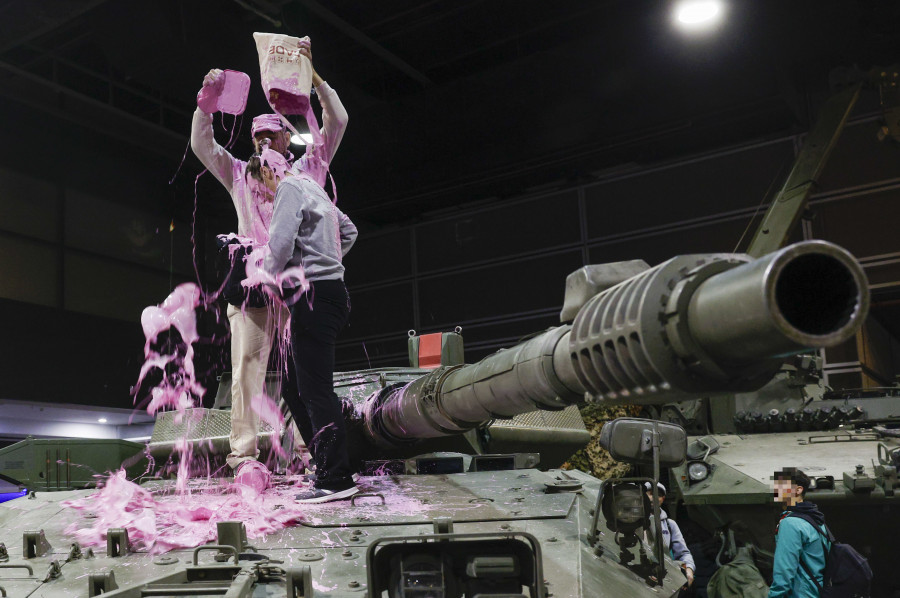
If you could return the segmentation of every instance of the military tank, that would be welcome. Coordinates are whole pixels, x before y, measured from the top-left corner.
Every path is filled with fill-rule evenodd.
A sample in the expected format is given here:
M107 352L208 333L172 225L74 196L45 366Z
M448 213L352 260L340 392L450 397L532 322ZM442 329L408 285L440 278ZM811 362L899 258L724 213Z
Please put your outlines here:
M497 430L498 425L535 412L558 414L587 400L613 404L654 404L715 394L753 391L770 381L788 355L838 343L853 335L866 315L869 289L859 264L842 248L819 241L796 244L756 260L738 253L679 256L655 267L636 261L584 267L568 277L560 324L471 365L442 364L432 369L408 368L340 373L335 376L336 390L345 400L352 430L358 430L357 454L367 457L370 465L358 482L362 492L348 502L303 506L303 512L286 518L294 524L274 533L249 533L242 521L217 521L210 507L188 511L183 530L199 516L215 533L194 549L139 545L134 518L155 517L148 503L172 495L174 482L163 479L138 480L144 502L122 511L119 519L72 506L90 496L91 490L38 491L0 505L0 593L9 596L255 596L486 597L675 596L685 581L678 567L642 534L651 514L640 483L658 475L609 483L580 472L554 469L558 455L540 463L539 449L553 446L553 434L529 443L529 430ZM616 455L646 463L646 451L668 455L655 462L675 466L684 459L685 434L662 432L658 424L648 422L646 431L632 424ZM294 477L284 476L254 502L273 513L291 511ZM215 409L201 412L203 449L215 453ZM161 416L157 422L169 427L150 440L150 452L165 453L175 423ZM834 290L813 315L806 312L802 298L821 292L823 277ZM101 521L104 544L89 547L73 543L73 534L98 527ZM224 488L221 481L197 479L188 490L199 492L203 484ZM280 430L269 431L270 444L277 443ZM529 452L496 452L524 445Z
M893 573L897 551L887 539L900 535L900 388L832 390L823 385L821 373L822 359L809 353L787 361L772 381L757 392L720 396L688 403L670 404L652 415L665 421L679 422L691 430L686 463L671 470L669 500L679 513L678 520L683 526L688 519L699 527L693 535L692 553L705 554L707 573L731 559L742 546L751 547L757 566L766 575L771 569L775 546L773 533L782 509L772 499L772 475L785 467L796 467L807 473L815 483L806 497L818 505L836 538L852 545L869 560L874 573L873 596L900 597L900 581Z
M900 498L897 472L900 462L900 388L832 390L823 383L822 356L816 351L785 359L776 375L761 389L646 407L645 417L681 424L690 434L686 463L671 470L669 502L677 510L679 523L694 522L692 552L702 557L706 571L696 585L702 587L708 574L735 555L739 547L749 546L762 573L770 572L774 550L774 528L782 509L773 503L771 478L775 472L790 465L806 471L816 482L808 498L819 505L837 539L852 545L868 558L874 572L873 596L900 596L900 579L894 573L897 550L889 539L900 535ZM863 73L853 70L839 73L847 84L823 105L820 114L781 190L775 196L754 235L746 253L757 257L780 248L807 210L809 198L862 91L877 89L886 119L876 131L879 140L900 135L900 121L890 116L900 110L896 81L900 74L897 64ZM830 293L840 293L841 282L824 279L818 295L808 297L804 313L815 318L819 300L831 302Z

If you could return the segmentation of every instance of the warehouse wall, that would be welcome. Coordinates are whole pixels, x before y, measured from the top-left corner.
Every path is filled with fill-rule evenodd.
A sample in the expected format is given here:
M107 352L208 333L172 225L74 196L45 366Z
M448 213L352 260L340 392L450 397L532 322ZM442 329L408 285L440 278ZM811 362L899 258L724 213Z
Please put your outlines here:
M163 159L132 144L112 142L94 132L54 120L19 104L1 102L0 109L6 114L0 144L0 398L127 407L132 403L131 391L143 360L143 337L139 318L144 307L162 302L176 284L194 279L190 219L193 202L193 177L183 174L174 186L167 184L181 156ZM201 270L205 275L205 244L200 244ZM205 231L210 219L201 222L200 238L207 238ZM218 202L215 188L203 191ZM201 361L215 360L211 355L203 355ZM191 162L187 167L199 171Z

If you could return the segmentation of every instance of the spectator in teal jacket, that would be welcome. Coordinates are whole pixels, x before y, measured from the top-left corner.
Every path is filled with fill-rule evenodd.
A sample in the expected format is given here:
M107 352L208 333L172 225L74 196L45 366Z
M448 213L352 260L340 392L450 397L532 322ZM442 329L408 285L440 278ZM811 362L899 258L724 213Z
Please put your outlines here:
M810 478L800 470L793 468L786 468L774 474L774 497L776 502L781 502L785 508L776 530L776 548L773 570L773 581L768 594L768 598L819 598L819 593L816 584L804 568L815 575L817 583L822 585L827 551L830 547L820 533L802 515L811 519L824 532L825 518L814 503L806 500L806 493L810 486Z

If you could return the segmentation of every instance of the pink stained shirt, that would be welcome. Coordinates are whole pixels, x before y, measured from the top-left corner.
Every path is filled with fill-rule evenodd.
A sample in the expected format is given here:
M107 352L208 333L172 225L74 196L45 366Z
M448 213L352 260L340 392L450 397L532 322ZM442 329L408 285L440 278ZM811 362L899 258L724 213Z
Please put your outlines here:
M264 185L251 177L245 177L246 161L234 158L230 152L216 142L213 127L213 115L208 115L198 108L193 115L191 138L191 148L200 161L230 193L238 218L238 235L252 239L255 244L266 244L273 211L273 197L266 195ZM336 93L327 83L323 82L316 90L323 112L323 131L324 147L312 149L328 162L333 158L347 125L348 115ZM305 155L295 164L295 170L304 171L310 161L311 175L324 187L326 174L317 169Z
M245 177L246 161L234 158L230 152L216 142L213 127L213 115L206 114L198 108L194 112L191 135L191 145L192 149L201 162L225 188L231 196L238 218L238 236L252 239L255 244L264 245L268 240L268 230L273 210L273 201L271 195L267 198L264 185L251 177Z

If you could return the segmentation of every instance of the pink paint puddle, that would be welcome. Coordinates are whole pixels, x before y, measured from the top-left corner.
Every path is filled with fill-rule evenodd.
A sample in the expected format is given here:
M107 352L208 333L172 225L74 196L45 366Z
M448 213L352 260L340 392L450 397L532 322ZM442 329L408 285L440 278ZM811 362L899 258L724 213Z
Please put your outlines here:
M259 539L304 521L314 525L323 523L321 518L349 508L349 500L318 505L298 505L293 498L305 485L299 476L277 478L274 486L261 493L220 480L192 480L185 494L169 493L166 488L151 491L127 480L122 470L108 478L102 490L87 497L63 502L62 506L89 515L63 530L84 546L103 546L106 542L106 533L111 528L126 528L133 549L158 554L173 550L197 547L217 540L217 521L243 521L249 540ZM387 517L423 513L427 507L417 500L404 496L399 487L394 491L384 492L383 484L380 490L385 496L385 503L359 501L353 511L354 515Z
M313 513L324 513L347 508L347 501L317 505L298 505L293 499L303 484L300 477L275 477L272 487L255 489L220 478L207 457L195 453L195 443L190 441L190 428L201 423L191 408L198 406L206 390L198 383L193 362L194 344L199 339L196 316L197 308L208 308L210 301L196 284L186 283L177 287L162 304L145 308L141 320L146 339L144 351L146 360L140 374L138 387L147 380L151 372L161 373L161 379L149 392L147 411L152 414L165 410L175 410L187 424L185 436L175 442L173 460L177 460L177 479L145 488L127 480L124 469L111 474L102 482L100 490L86 497L63 502L63 506L85 514L83 518L67 527L64 532L85 546L103 546L109 528L125 528L135 549L156 554L182 548L193 548L217 540L217 521L242 521L245 525L249 540L258 539L309 519ZM309 287L301 268L291 269L273 278L261 268L265 249L257 249L248 258L247 270L252 280L278 285L288 280L298 285L299 293ZM379 511L406 514L423 510L421 503L400 496L386 496L387 504L357 506L355 514ZM275 430L284 426L283 416L273 400L262 393L251 400L251 408ZM282 299L272 292L273 310ZM169 470L175 463L166 463L163 468ZM279 452L282 448L276 443L274 449Z
M63 502L63 506L96 516L86 520L91 524L84 528L83 521L74 523L64 531L86 546L102 546L106 541L106 533L109 528L126 528L134 548L156 554L180 548L191 548L217 540L216 523L220 521L243 521L250 539L260 538L289 526L303 519L303 509L292 500L295 489L288 495L283 488L258 494L251 489L231 484L223 480L189 485L187 494L167 494L149 491L125 479L124 472L120 471L109 478L106 484L100 491L85 498Z

